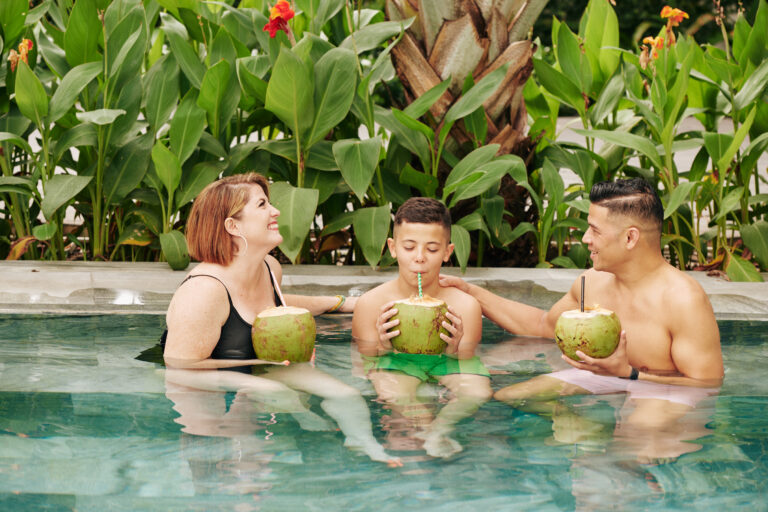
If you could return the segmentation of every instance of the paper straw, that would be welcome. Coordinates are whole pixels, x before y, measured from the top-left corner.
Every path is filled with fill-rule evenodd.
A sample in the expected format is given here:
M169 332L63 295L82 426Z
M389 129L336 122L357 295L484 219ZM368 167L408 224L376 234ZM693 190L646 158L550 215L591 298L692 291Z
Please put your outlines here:
M580 306L580 311L584 313L584 304L585 284L585 276L581 276L581 285Z
M421 298L423 297L422 286L422 282L421 273L418 273L418 288L419 298Z

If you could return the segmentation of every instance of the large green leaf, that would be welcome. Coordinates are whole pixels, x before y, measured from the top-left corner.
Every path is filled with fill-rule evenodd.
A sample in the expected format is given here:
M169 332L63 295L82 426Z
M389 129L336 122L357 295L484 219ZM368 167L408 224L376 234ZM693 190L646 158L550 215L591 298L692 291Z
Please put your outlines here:
M496 91L504 79L508 65L503 65L481 79L466 93L453 104L446 114L444 119L446 124L456 121L470 114L482 106L485 101Z
M198 55L188 42L188 35L186 30L182 24L166 13L161 13L161 18L163 22L163 29L166 35L173 54L184 74L193 86L198 89L201 87L202 82L206 69Z
M179 97L179 68L173 54L167 54L155 63L146 74L143 79L143 86L145 101L145 110L146 118L152 128L157 132L164 123L168 121L173 110L177 105Z
M76 118L82 122L88 122L97 125L107 125L111 124L120 116L126 114L126 111L122 109L98 109L93 111L83 112L76 112Z
M60 84L54 93L51 99L49 112L47 122L55 122L68 112L70 108L74 105L81 91L95 78L100 74L103 68L103 62L89 62L77 66L71 69L63 78Z
M579 87L582 92L589 94L592 84L592 75L588 58L579 43L576 37L570 29L567 24L563 23L559 26L556 49L557 51L557 60L563 73L574 81Z
M742 87L734 98L735 109L740 110L744 108L761 95L768 85L768 59L765 59L752 73L747 79Z
M29 145L24 139L13 133L7 132L0 132L0 142L8 142L20 147L29 154L33 154L33 151Z
M559 173L552 163L549 159L545 159L542 168L541 175L547 197L550 204L558 205L562 203L564 199L564 183Z
M163 233L159 235L160 242L162 251L165 258L173 270L183 270L189 265L190 259L185 237L181 232L174 230L167 233Z
M181 181L178 193L175 197L176 205L177 210L191 201L209 184L216 180L224 169L225 165L223 162L215 162L207 161L198 163L187 171L183 172Z
M170 147L178 158L180 163L183 164L195 150L205 128L206 115L204 110L197 105L197 92L191 89L185 96L179 105L171 120L169 134Z
M71 11L64 36L64 46L67 62L72 66L100 60L99 45L103 37L102 25L99 19L97 11L97 5L95 0L78 0Z
M605 130L593 130L573 129L575 133L588 137L595 137L616 145L633 149L639 152L650 159L652 163L658 169L662 169L663 165L659 153L651 139L630 133L624 133Z
M305 142L305 147L309 147L319 140L323 139L330 130L342 121L349 111L355 92L355 87L357 72L355 55L351 51L339 48L329 51L318 60L314 69L315 76L314 101L314 119Z
M534 58L533 61L535 74L542 86L559 100L575 109L579 112L580 116L584 116L586 111L585 101L578 86L573 80L557 70L543 60Z
M152 133L148 132L120 148L104 172L103 194L107 205L119 203L138 187L147 172L154 138Z
M469 153L457 164L453 168L445 181L444 188L449 190L453 190L455 184L459 182L478 167L488 162L490 162L498 151L500 146L497 144L489 144L478 148Z
M41 205L41 210L46 219L51 220L58 209L70 201L82 190L86 187L93 177L91 176L78 176L62 174L56 174L49 179L45 184L44 189L44 196Z
M616 13L606 0L590 0L580 24L579 34L584 41L584 45L591 63L593 71L599 69L602 76L606 78L612 75L618 66L621 54L615 48L619 46L619 26Z
M19 109L23 115L35 122L37 126L43 126L43 118L48 114L48 97L42 84L34 73L25 62L21 61L17 70L16 79L16 102Z
M312 94L314 87L312 76L303 61L286 47L281 49L268 84L266 98L265 107L272 112L282 121L286 124L296 137L302 138L313 122L314 116L314 108Z
M289 182L277 182L270 187L270 199L273 205L280 210L281 214L278 221L280 233L283 237L283 242L279 247L290 261L295 262L311 226L318 202L319 190L293 187Z
M341 43L340 47L356 51L359 54L375 48L390 38L409 28L416 18L408 18L410 19L399 21L391 21L376 23L366 26L350 35Z
M750 225L741 225L740 231L744 244L752 253L763 269L768 269L768 222L763 220L759 220Z
M0 4L0 28L2 29L3 41L5 46L9 46L16 41L16 38L22 34L25 28L25 21L29 8L29 4L28 0L3 0Z
M386 206L362 208L355 211L354 216L353 225L355 237L363 252L364 257L371 267L375 268L381 258L383 249L388 235L391 222L391 209L389 205L384 205Z
M157 141L152 148L151 152L151 156L158 177L169 193L175 192L179 185L181 178L181 167L178 159L161 141Z
M719 205L717 213L712 220L716 221L737 209L740 205L742 196L744 192L744 187L737 187L729 192Z
M382 145L381 137L377 137L365 140L349 139L337 141L333 145L333 153L342 175L349 186L362 203L367 190L370 184L377 166Z
M701 184L701 182L683 182L676 186L672 191L667 202L667 204L664 210L664 220L670 216L686 201L690 199L690 195L693 190Z
M326 22L330 20L344 5L344 0L296 0L296 4L303 12L310 24L310 30L315 33L319 33Z
M753 107L742 124L733 136L733 139L729 145L725 150L716 164L718 168L721 172L725 172L742 144L742 143L747 135L756 115L757 108Z
M412 118L417 119L427 112L437 100L441 98L450 85L451 81L450 80L446 80L439 83L424 93L406 107L403 111Z
M491 234L483 218L482 211L483 210L479 209L463 217L456 221L455 224L464 228L468 231L481 231L490 238Z
M410 164L406 164L400 173L399 178L400 183L413 187L419 190L424 197L434 197L436 191L439 185L439 182L437 178L427 173L421 172L413 168Z
M54 223L47 223L45 224L41 224L33 227L32 231L32 235L38 240L44 241L52 239L58 231L58 226Z
M464 272L466 268L471 249L471 242L469 232L462 226L455 224L451 226L451 243L454 244L454 252L462 272Z
M266 100L267 83L263 79L270 67L270 62L268 57L263 55L240 58L236 62L236 70L239 82L244 93L248 96L256 98L262 106Z
M737 255L730 253L726 259L725 270L731 281L742 282L763 282L764 280L759 272L752 263Z
M208 124L214 137L218 137L221 129L221 115L223 107L224 97L227 91L230 79L230 64L225 61L220 61L206 71L201 83L200 93L197 99L197 103L207 114Z
M489 163L477 169L471 173L460 182L448 205L452 209L459 201L476 197L482 194L498 183L507 172L507 163L497 161Z

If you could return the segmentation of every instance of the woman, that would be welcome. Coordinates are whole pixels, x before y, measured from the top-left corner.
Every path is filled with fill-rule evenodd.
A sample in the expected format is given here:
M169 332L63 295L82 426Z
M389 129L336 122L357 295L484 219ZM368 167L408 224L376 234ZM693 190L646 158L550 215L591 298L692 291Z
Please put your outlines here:
M352 310L355 301L339 296L283 296L280 291L281 267L269 252L283 241L276 222L280 212L269 203L267 179L254 172L225 177L207 186L195 200L187 225L187 239L190 255L201 263L194 268L178 288L171 301L166 318L168 328L164 348L164 357L167 367L166 379L171 386L185 386L197 389L235 391L256 401L268 403L276 411L291 412L304 428L315 430L328 427L327 421L305 408L296 390L316 394L324 399L321 406L335 420L346 437L345 445L361 449L373 460L387 461L391 460L372 435L369 411L359 391L308 364L279 365L256 359L251 340L251 324L258 313L267 308L279 305L303 306L315 315L335 310L347 312Z

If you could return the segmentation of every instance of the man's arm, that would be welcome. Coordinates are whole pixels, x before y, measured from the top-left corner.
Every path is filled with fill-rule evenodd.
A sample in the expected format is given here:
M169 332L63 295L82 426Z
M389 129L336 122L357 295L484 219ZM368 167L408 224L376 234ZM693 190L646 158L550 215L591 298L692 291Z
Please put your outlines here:
M564 311L577 308L579 304L574 291L577 284L575 282L568 293L559 300L548 312L535 307L501 297L481 287L468 283L457 277L440 275L440 286L454 286L474 297L479 303L485 316L495 323L513 334L554 338L554 327L558 317Z

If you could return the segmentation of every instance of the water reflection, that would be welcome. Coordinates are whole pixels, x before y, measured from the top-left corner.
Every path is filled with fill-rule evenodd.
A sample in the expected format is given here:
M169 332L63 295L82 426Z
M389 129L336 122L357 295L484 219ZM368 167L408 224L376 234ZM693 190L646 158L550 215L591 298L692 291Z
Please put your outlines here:
M181 425L183 457L187 459L196 486L222 486L222 490L243 493L256 493L270 487L270 462L277 457L281 463L303 464L302 452L297 445L297 423L300 431L319 432L340 430L344 437L344 446L377 461L390 462L394 460L374 438L367 404L357 390L307 363L257 368L258 375L227 370L222 371L175 369L165 369L166 396L173 404L173 408L179 415L174 421ZM320 398L320 407L325 414L319 414L311 409L310 394Z

